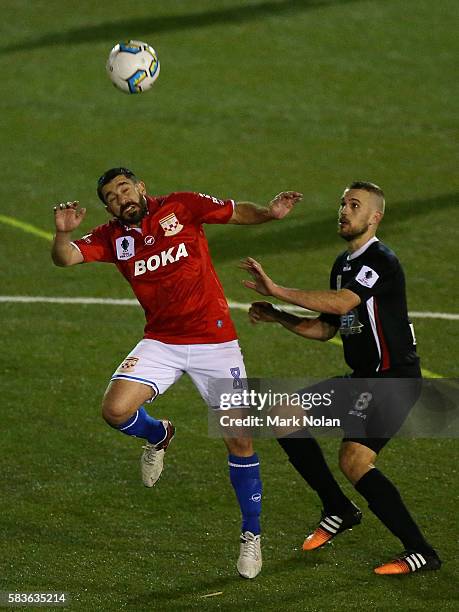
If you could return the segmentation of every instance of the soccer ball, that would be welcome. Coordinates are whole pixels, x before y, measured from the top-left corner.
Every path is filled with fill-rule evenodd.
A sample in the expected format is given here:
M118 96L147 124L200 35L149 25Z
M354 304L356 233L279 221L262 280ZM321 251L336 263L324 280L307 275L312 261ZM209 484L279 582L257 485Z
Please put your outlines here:
M111 51L108 59L106 67L109 78L118 89L130 94L134 94L141 93L150 89L160 73L160 63L155 51L151 46L144 42L133 40L128 42L116 44Z

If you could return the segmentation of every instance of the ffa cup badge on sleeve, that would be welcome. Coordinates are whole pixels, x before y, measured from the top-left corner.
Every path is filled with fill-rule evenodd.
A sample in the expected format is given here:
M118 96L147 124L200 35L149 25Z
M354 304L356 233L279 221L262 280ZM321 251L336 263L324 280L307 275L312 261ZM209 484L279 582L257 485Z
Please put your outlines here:
M363 265L356 277L356 281L362 285L368 288L372 288L378 280L379 276L374 270L367 266Z
M167 217L159 220L159 222L165 233L165 236L172 236L177 234L183 229L183 225L179 221L174 213L170 213Z
M118 260L126 260L131 258L135 255L134 238L131 236L124 236L116 239L116 246L117 256Z

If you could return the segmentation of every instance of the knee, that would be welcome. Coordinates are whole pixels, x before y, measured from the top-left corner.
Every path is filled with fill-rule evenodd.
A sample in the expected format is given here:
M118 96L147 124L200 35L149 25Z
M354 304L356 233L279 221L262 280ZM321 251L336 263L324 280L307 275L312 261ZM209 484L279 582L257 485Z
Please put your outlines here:
M105 397L104 398L102 404L102 418L110 425L115 427L125 422L129 417L132 414L133 410L128 408L120 403L116 403Z
M229 438L225 440L229 453L236 456L243 457L251 457L254 453L252 438L247 438L242 437L238 438Z
M356 452L341 452L339 458L339 466L342 472L350 482L354 485L359 481L361 477L373 467L373 465L366 456Z
M154 398L155 394L149 386L135 382L120 380L112 380L106 389L102 403L102 416L109 425L116 427L126 422L144 402L149 401Z
M353 480L352 476L353 476L356 470L358 463L355 457L349 454L340 454L339 461L339 466L342 472L349 480Z

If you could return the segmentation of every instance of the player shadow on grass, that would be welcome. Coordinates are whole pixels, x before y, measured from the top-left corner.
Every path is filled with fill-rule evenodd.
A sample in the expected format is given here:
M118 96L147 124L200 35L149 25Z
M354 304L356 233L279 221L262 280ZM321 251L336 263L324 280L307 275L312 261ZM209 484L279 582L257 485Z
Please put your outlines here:
M284 14L316 9L324 6L356 2L356 0L293 0L277 1L273 0L246 6L237 6L196 13L180 15L169 15L147 18L143 17L106 22L95 25L87 25L64 31L51 32L38 38L6 46L0 48L0 54L4 54L21 51L59 45L73 45L103 41L107 41L113 44L128 37L135 38L147 37L158 33L178 31L217 25L240 24L269 17L275 17Z
M321 247L328 246L332 243L336 225L337 216L332 209L326 218L307 222L307 203L300 203L298 207L305 207L304 215L299 223L294 213L280 223L272 223L265 226L257 233L252 231L245 242L243 234L246 228L238 228L238 237L226 228L223 232L220 228L213 230L215 234L209 237L209 242L213 260L218 261L236 260L249 255L256 257L266 254L272 254L277 247L283 251L310 251ZM393 235L395 231L402 231L406 234L408 224L414 223L418 217L440 210L456 207L459 198L459 194L455 193L421 200L417 200L387 204L387 213L378 235L383 239L385 235ZM336 233L336 246L344 251L345 246Z
M209 597L216 602L228 605L228 597L236 596L241 592L233 590L238 586L245 588L249 581L240 577L232 567L215 569L222 573L218 576L200 577L198 587L200 592L190 593L189 585L164 588L164 584L142 594L127 599L127 604L138 610L142 603L150 603L181 606L191 606L193 602L205 602L207 595L223 591L222 596ZM329 563L326 557L317 556L309 561L301 550L296 550L289 558L285 559L272 560L265 562L262 572L255 583L260 583L271 577L275 577L282 573L291 576L291 572L305 570L320 565ZM174 584L179 577L174 574Z

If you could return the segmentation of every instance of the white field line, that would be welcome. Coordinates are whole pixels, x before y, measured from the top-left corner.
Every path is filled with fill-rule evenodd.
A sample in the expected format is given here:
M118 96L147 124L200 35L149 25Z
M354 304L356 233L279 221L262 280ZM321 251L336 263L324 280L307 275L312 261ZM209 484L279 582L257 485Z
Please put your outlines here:
M138 306L139 302L135 299L94 298L88 297L31 296L0 296L0 303L42 303L96 305L131 306ZM415 318L427 318L451 320L459 320L459 314L451 313L424 311L410 311L409 316ZM287 311L313 315L318 313L291 305L282 305L281 307ZM238 310L248 310L250 303L235 302L230 300L228 303L230 308ZM263 300L262 295L259 300Z

